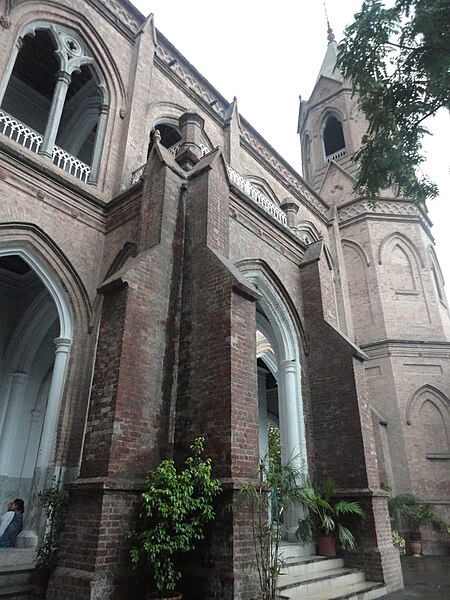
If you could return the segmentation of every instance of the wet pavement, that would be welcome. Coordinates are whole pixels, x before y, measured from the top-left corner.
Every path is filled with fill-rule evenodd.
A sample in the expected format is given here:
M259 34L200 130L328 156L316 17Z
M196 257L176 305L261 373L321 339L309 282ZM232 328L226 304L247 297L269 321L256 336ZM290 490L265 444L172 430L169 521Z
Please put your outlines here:
M383 597L383 600L450 600L450 556L424 556L420 557L406 556L401 558L404 583L405 586L403 590L392 592Z

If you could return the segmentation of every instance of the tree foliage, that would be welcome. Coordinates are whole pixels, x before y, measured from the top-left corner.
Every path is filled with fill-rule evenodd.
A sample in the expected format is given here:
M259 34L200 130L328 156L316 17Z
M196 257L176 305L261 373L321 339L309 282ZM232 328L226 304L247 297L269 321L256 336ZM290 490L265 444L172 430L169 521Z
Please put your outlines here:
M173 460L163 460L155 470L149 472L142 495L142 529L128 533L128 537L134 544L130 551L131 559L134 566L147 563L151 568L155 585L160 593L164 590L174 591L177 582L181 579L182 573L177 567L176 560L180 555L195 549L197 543L205 539L205 525L215 517L213 500L221 491L220 482L212 477L212 464L210 459L203 457L204 438L198 436L190 447L191 455L187 457L184 468L178 470Z
M38 497L41 503L44 508L47 519L45 534L41 543L36 550L35 564L37 569L49 573L58 565L60 540L64 527L69 504L69 498L67 493L54 478L51 486L38 493Z
M395 0L388 9L381 0L364 0L360 12L355 15L355 21L346 28L344 39L339 46L337 66L345 77L351 80L360 97L360 105L368 120L369 127L361 148L354 158L361 163L356 186L372 203L383 189L393 188L397 193L420 202L437 195L437 186L420 172L419 166L423 162L422 139L427 131L424 126L425 119L435 114L441 107L450 108L450 0Z

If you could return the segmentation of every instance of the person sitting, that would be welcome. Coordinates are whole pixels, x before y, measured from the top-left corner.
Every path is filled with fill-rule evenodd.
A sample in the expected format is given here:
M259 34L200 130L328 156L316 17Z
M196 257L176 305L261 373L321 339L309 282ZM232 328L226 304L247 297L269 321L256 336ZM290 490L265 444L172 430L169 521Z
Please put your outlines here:
M17 536L21 532L23 524L24 502L23 500L18 498L9 503L7 512L3 514L0 520L0 548L5 548L14 547Z

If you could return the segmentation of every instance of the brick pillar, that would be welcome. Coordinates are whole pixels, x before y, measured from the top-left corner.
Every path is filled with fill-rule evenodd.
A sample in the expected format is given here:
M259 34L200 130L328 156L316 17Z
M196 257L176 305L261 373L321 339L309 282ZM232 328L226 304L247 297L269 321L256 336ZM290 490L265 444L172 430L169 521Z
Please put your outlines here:
M336 482L335 495L359 501L366 513L366 518L357 525L358 548L353 552L346 553L346 564L362 567L368 579L385 582L389 591L401 588L403 584L399 556L392 544L390 523L387 508L387 494L380 489L374 438L363 363L365 356L351 341L338 331L335 318L336 310L329 264L322 241L308 247L301 269L305 322L305 329L309 344L308 367L310 385L312 434L314 439L315 455L311 460L316 478L321 481L331 478Z
M182 303L179 380L176 416L175 444L177 449L183 449L198 435L204 435L206 452L212 458L214 474L221 479L224 490L217 505L217 518L211 525L209 539L189 562L191 576L184 581L183 596L187 600L197 598L231 600L238 598L242 600L256 597L255 572L251 565L253 550L249 517L244 506L233 512L224 509L236 499L242 478L255 478L259 457L256 346L256 320L255 299L259 296L228 260L228 245L229 191L224 162L217 150L201 160L190 173L186 197L186 232Z
M125 531L135 527L140 503L139 493L146 473L170 453L176 364L182 255L183 212L181 212L184 176L169 153L156 146L151 154L146 168L137 243L138 255L102 284L103 305L80 477L70 487L71 502L62 544L60 565L54 574L47 597L51 599L78 600L115 600L142 597L142 582L134 589ZM166 167L165 160L169 161L171 169Z

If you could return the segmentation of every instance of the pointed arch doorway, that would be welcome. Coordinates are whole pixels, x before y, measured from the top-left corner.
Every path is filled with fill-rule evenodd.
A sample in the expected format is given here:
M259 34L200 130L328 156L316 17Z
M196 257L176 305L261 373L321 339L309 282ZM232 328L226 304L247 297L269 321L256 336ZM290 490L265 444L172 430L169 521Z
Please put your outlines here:
M290 313L281 297L261 271L245 274L255 285L261 296L257 303L256 310L258 382L259 422L259 448L261 457L267 455L268 447L268 427L279 427L282 463L292 461L299 470L306 475L308 470L305 431L301 387L300 338L298 330ZM289 539L294 540L298 522L298 512L291 509L285 516L284 523Z
M13 498L20 497L25 500L27 510L35 487L39 488L48 483L48 470L54 458L56 432L72 334L72 318L65 294L40 257L32 249L18 248L0 249L0 323L0 347L2 359L0 365L0 501L2 505Z

